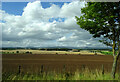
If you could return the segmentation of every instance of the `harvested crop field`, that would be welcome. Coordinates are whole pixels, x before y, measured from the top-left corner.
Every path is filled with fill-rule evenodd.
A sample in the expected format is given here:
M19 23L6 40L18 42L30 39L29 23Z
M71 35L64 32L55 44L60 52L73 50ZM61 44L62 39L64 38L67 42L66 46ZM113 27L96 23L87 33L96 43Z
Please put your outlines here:
M60 55L56 54L48 54L50 55L46 54L42 55L43 54L3 54L2 59L3 68L3 72L18 72L19 67L20 65L21 71L21 72L25 73L29 72L34 73L38 73L41 69L46 72L49 71L54 71L61 72L66 71L73 72L77 70L80 70L84 68L89 68L90 70L101 69L104 67L105 72L109 72L111 71L113 58L111 55L89 55L85 54L81 55L66 55L58 54ZM117 63L119 63L117 69L117 71L120 67L120 62Z

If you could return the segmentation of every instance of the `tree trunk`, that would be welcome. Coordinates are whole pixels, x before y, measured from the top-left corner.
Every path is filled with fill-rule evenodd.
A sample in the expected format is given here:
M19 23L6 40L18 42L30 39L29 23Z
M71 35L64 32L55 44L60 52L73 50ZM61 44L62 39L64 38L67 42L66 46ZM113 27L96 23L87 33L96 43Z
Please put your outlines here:
M112 46L113 50L112 48L113 54L113 58L115 55L116 50L115 52L116 45L114 40L113 43L113 48Z
M112 73L111 74L113 79L115 79L115 76L117 65L118 56L114 56L112 69Z

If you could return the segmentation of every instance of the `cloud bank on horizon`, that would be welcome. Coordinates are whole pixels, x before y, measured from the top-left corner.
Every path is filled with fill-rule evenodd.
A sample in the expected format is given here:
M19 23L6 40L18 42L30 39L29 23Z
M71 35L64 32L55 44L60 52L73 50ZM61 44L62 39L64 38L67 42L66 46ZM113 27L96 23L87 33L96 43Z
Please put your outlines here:
M22 15L19 15L9 14L6 12L2 10L0 10L0 14L2 15L2 22L0 22L0 25L2 25L2 46L5 47L30 47L28 46L35 47L50 47L59 46L78 47L104 47L106 46L99 42L98 43L98 39L94 39L88 32L80 28L76 23L75 15L80 17L82 15L80 11L80 9L84 7L85 6L85 2L74 1L70 3L63 3L65 4L60 7L59 6L55 4L51 4L51 6L47 8L43 8L40 1L37 1L33 2L29 2L25 8L24 7ZM48 21L52 18L58 18L60 19L54 20L52 22ZM65 18L64 22L61 18ZM61 21L63 22L58 22Z

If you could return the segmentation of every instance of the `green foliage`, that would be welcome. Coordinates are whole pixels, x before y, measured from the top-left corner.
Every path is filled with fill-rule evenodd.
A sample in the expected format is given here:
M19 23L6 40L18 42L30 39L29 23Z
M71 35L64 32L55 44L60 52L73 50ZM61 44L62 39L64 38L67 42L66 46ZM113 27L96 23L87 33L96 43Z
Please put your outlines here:
M101 51L100 53L104 54L105 55L113 55L113 52L111 51ZM117 55L117 52L116 53Z
M113 78L115 78L115 74L117 61L119 54L120 56L120 17L119 19L120 13L120 3L118 2L111 2L113 3L107 2L88 2L86 6L87 7L85 7L81 9L81 13L83 14L80 18L76 16L78 26L79 25L81 26L79 27L86 30L91 34L92 34L94 38L99 37L103 39L99 41L107 45L108 46L112 46L113 52L114 60L117 60L115 61L113 61L112 73L111 73ZM116 51L118 51L117 53L116 55Z
M25 52L28 53L29 53L29 51Z
M19 53L19 51L16 51L16 53Z
M76 16L78 26L79 24L80 26L80 28L84 29L88 31L90 31L88 32L94 36L92 37L100 37L104 39L100 40L100 42L102 42L107 45L110 46L112 46L112 40L118 41L117 40L119 39L115 36L120 35L120 29L116 27L119 26L119 17L118 15L120 14L119 11L119 7L120 7L119 3L115 2L109 3L111 2L90 2L88 3L87 3L86 7L85 7L81 9L81 13L84 15L80 17L80 18Z
M32 54L32 52L26 51L28 52L24 52L27 54Z
M102 54L107 55L113 55L113 52L101 51Z

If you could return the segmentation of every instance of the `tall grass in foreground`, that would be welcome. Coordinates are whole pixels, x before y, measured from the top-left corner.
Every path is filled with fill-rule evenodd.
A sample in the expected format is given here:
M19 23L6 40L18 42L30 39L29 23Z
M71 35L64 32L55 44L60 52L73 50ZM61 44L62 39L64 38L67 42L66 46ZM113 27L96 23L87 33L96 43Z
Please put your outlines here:
M58 73L54 71L48 72L44 72L40 73L42 72L39 73L39 72L35 74L25 73L27 74L23 73L19 73L21 74L15 73L3 73L2 76L2 80L113 80L111 77L111 73L103 73L103 71L101 70L97 70L97 69L93 71L88 70L90 69L85 68L84 71L83 69L81 73L79 70L77 70L73 73L68 72ZM120 74L118 73L117 72L116 77L114 80L119 80L120 78Z

